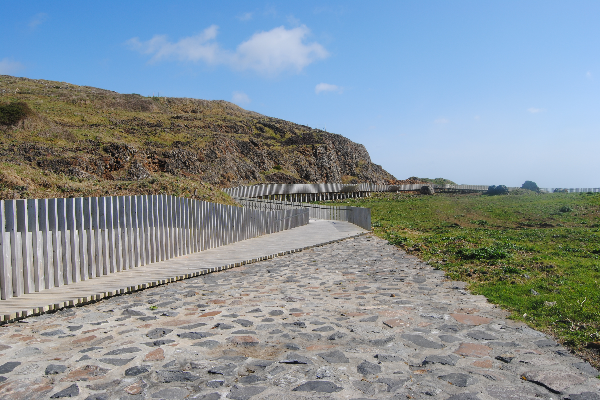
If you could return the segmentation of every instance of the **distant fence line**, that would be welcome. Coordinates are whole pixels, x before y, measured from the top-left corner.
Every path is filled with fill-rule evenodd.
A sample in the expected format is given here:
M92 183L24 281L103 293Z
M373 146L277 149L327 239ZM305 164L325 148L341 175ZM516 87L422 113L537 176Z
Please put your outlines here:
M292 207L281 209L260 210L219 204L165 195L13 200L0 201L0 298L5 299L106 275L243 240L308 224L309 212L306 208Z
M335 200L339 199L367 197L374 192L419 191L422 186L433 186L436 191L486 191L489 186L479 185L441 185L419 184L395 185L355 184L331 184L265 184L222 189L227 193L233 197L260 198L267 198L273 200L285 200L295 202L301 202Z
M366 230L371 230L371 210L368 208L345 206L330 206L293 202L270 200L256 198L234 197L237 202L249 208L261 210L268 210L292 208L292 209L299 208L308 209L310 218L332 220L344 221L352 223Z
M546 191L550 193L564 191L566 191L570 193L588 193L586 192L600 193L600 188L540 188L540 190L542 190Z
M447 185L425 184L388 185L360 184L264 184L222 189L233 197L256 198L265 198L271 200L298 202L306 202L368 197L374 192L389 192L418 191L424 186L432 186L436 192L485 192L489 189L487 185ZM600 188L572 188L566 189L569 193L592 192L600 192ZM561 188L541 189L552 193L556 190L565 190ZM508 187L509 190L521 189L517 187Z

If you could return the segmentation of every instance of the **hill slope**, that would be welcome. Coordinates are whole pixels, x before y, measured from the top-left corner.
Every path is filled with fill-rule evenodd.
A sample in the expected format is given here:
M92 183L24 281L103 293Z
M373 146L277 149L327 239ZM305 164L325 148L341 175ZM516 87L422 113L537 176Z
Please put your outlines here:
M164 192L181 193L211 191L213 187L233 186L252 183L387 182L395 178L379 166L372 163L365 147L341 136L248 111L225 101L210 101L184 98L146 97L59 82L12 77L3 75L0 79L0 192L1 198L97 195Z

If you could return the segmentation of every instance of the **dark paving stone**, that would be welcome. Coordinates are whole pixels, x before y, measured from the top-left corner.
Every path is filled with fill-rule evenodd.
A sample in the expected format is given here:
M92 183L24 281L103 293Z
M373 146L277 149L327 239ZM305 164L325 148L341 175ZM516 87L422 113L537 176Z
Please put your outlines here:
M114 355L127 354L139 352L142 350L136 347L129 347L127 348L116 349L103 354L106 356Z
M308 391L326 393L331 393L340 391L344 388L338 386L331 382L327 381L309 381L293 389L293 391Z
M98 361L108 364L116 366L123 366L132 361L135 358L122 359L103 358Z
M149 347L158 347L175 342L175 340L169 339L161 339L150 342L144 342L142 343Z
M336 329L330 326L324 326L322 327L316 328L311 331L320 332L328 332L333 331Z
M1 383L7 380L9 378L3 377L5 376L0 376L0 383Z
M178 329L185 330L191 330L195 329L199 327L205 326L208 324L204 323L194 323L196 324L192 324L178 327Z
M581 392L583 393L576 394L572 394L566 397L565 396L565 400L600 400L600 394L592 392Z
M17 366L21 365L21 362L15 362L17 361L13 362L8 362L2 365L0 365L0 374L6 374L12 372Z
M146 336L151 339L158 339L167 335L173 331L172 329L164 328L156 328L151 330L146 333Z
M72 385L50 396L50 398L68 398L75 397L79 395L79 388L76 384L72 384Z
M206 386L212 388L218 388L223 386L224 385L224 381L222 380L211 380L206 383Z
M444 375L437 377L440 379L446 381L451 384L458 387L465 387L471 385L477 381L473 376L467 374L459 373L452 373Z
M256 386L240 386L234 385L231 390L227 397L227 398L235 400L246 400L252 397L261 393L268 388L264 387Z
M125 372L125 376L135 376L143 374L149 372L149 370L147 367L143 366L133 366L135 367L128 368Z
M97 394L93 394L85 398L85 400L109 400L109 395L106 393L99 393Z
M189 397L189 391L183 388L175 387L170 388L165 388L151 394L151 398L155 399L168 400L182 400Z
M377 347L380 347L385 346L394 341L395 340L395 336L391 336L381 339L376 339L370 340L368 341L370 345Z
M54 336L65 335L65 332L59 329L59 330L48 331L44 332L41 333L41 336L45 336L47 337Z
M461 341L463 340L459 338L451 335L439 335L440 340L447 343L452 343L456 342Z
M446 365L455 366L457 362L459 359L459 357L454 355L446 355L442 356L438 355L430 355L425 358L425 359L422 364L423 365L434 364L439 364Z
M402 357L395 355L376 354L374 357L377 358L378 362L404 362L404 360Z
M308 358L304 356L302 356L296 353L288 353L285 358L284 360L279 361L280 363L289 364L312 364L311 360Z
M264 318L260 321L266 323L267 323L275 321L273 318Z
M256 309L253 309L247 312L250 313L259 313L263 311L259 308L254 308Z
M484 331L480 331L478 330L476 331L472 331L467 333L467 336L477 340L497 340L498 338Z
M211 393L199 396L195 396L194 399L197 400L217 400L221 399L221 395L217 392L213 392L215 393Z
M261 377L254 374L246 376L245 376L238 379L238 382L244 384L253 384L258 382L265 381L266 379L262 377Z
M218 323L214 325L215 330L216 329L223 330L227 330L235 328L235 326L230 324L222 323Z
M195 342L192 346L202 347L211 349L217 347L221 344L217 341L211 340L205 340L207 341Z
M293 343L286 343L285 346L286 349L291 350L300 350L300 347L297 345Z
M278 316L284 314L284 311L282 310L273 310L268 313L268 314L272 316Z
M84 326L82 325L74 325L72 326L67 326L67 329L72 332L79 330Z
M248 320L242 319L238 319L231 321L235 323L236 323L244 327L249 327L253 325L253 322Z
M558 347L559 345L556 341L548 339L542 339L544 340L539 340L534 342L537 346L541 348L554 347Z
M434 342L428 339L427 339L420 335L406 334L401 335L402 338L407 340L418 346L428 348L436 349L440 349L444 347L444 345L439 343Z
M79 352L82 353L87 353L91 351L103 349L103 347L99 347L95 346L94 347L90 347L85 349L80 350Z
M440 331L448 333L456 333L463 329L457 325L444 324L437 328L439 329Z
M122 315L127 316L135 316L142 317L146 315L146 314L140 311L135 310L131 309L125 309L122 313Z
M349 359L345 356L343 352L338 350L334 350L326 353L319 353L318 355L326 361L330 363L349 363Z
M185 333L177 334L177 336L183 339L193 339L191 340L203 339L214 335L213 333L205 332L187 332Z
M462 393L460 394L456 394L449 397L445 400L480 400L480 397L477 396L477 394L471 393Z
M138 318L139 320L144 321L150 321L159 319L155 316L146 316Z
M509 353L505 353L497 356L494 358L505 363L510 363L515 357L515 355Z
M503 347L514 348L521 347L518 343L514 342L491 342L487 345L494 347Z
M236 330L238 331L234 331L230 334L243 335L256 335L256 331L246 330Z
M46 367L45 371L45 375L53 375L62 373L66 371L67 370L67 366L65 365L61 365L51 364Z
M597 378L600 374L600 373L597 369L592 366L587 362L580 362L576 363L571 364L576 368L582 372Z
M382 369L378 364L374 364L365 360L364 361L360 363L357 367L357 371L361 374L366 376L371 375L376 375L380 373L381 373Z
M376 316L372 316L366 317L364 318L359 320L359 322L375 322L377 321L379 317L375 315Z
M162 383L181 382L192 382L200 378L194 375L189 372L176 371L168 370L161 370L156 372L156 377L158 381Z
M213 374L217 374L227 376L233 376L236 368L237 368L237 365L232 363L228 363L228 364L216 366L208 369L208 373Z
M403 386L406 382L410 380L410 378L399 379L387 378L381 378L376 381L376 382L385 384L387 387L387 391L390 392L394 392Z

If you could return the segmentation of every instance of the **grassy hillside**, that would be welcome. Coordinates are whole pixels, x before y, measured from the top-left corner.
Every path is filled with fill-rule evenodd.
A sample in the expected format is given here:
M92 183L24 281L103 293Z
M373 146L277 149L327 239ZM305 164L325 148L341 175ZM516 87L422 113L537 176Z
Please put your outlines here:
M375 234L446 271L451 278L469 282L472 291L511 311L513 318L525 321L534 327L553 334L562 342L600 367L600 194L539 194L521 190L521 194L501 196L437 194L433 196L385 194L366 199L345 200L352 205L371 208Z
M248 111L226 101L211 101L183 98L146 97L135 94L120 94L111 91L59 82L10 77L0 75L0 162L2 166L0 177L0 198L95 195L172 191L176 193L210 195L219 187L268 182L285 183L326 182L382 182L393 177L371 161L364 147L341 136Z

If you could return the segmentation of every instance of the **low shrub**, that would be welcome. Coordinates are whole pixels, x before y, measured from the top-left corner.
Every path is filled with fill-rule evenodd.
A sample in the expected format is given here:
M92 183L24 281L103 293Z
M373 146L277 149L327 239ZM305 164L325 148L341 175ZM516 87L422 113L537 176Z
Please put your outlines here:
M9 126L15 125L22 120L29 116L33 114L33 112L30 108L27 103L23 102L14 102L7 104L0 104L0 125L4 125Z
M536 183L532 181L526 181L522 184L521 188L533 191L539 192L540 189Z
M497 186L493 185L488 187L487 195L497 195L508 194L509 192L508 188L504 185L499 185Z

